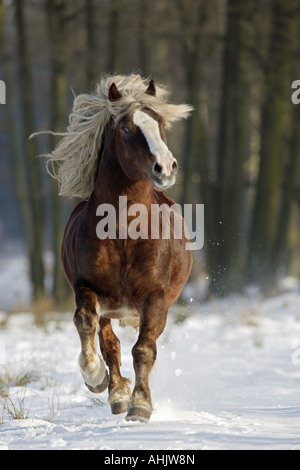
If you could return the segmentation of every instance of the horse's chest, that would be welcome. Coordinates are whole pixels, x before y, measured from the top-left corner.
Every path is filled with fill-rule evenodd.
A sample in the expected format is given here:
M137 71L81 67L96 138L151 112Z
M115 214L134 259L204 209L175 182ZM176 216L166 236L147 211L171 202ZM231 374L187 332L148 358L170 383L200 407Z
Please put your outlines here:
M165 256L162 250L158 249L157 244L145 243L128 243L123 246L110 244L99 248L98 256L95 258L94 275L97 280L97 286L105 298L109 297L114 298L120 309L123 304L127 309L137 302L142 301L147 296L149 292L154 290L158 287L161 288L163 284L167 284L169 278L170 262L169 256Z

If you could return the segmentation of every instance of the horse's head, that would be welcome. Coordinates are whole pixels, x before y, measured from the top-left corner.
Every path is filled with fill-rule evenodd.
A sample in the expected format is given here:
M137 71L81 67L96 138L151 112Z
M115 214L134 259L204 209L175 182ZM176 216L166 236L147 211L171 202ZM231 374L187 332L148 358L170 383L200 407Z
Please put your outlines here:
M132 180L136 181L141 179L150 178L156 189L163 190L173 185L175 182L178 166L177 162L168 148L164 128L164 121L162 117L149 108L142 108L133 111L121 119L113 130L113 137L115 141L119 163L126 176ZM110 86L109 93L109 99L112 101L118 101L122 96L114 83ZM145 93L155 96L155 85L153 79Z
M188 117L193 108L186 104L175 105L167 102L167 90L161 85L156 86L152 79L147 87L146 81L138 75L132 74L128 76L118 75L101 79L94 94L82 94L75 97L66 132L60 133L48 132L63 137L59 143L51 153L47 154L47 170L59 183L59 194L63 196L88 199L94 190L102 153L105 147L111 153L113 145L115 155L126 176L134 181L149 177L156 188L162 190L174 184L177 171L177 163L167 146L164 127L169 128L174 122Z

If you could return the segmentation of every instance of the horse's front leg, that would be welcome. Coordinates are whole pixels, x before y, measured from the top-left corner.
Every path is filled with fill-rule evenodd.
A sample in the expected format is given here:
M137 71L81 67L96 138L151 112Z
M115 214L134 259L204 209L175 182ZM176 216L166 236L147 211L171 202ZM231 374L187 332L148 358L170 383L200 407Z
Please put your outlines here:
M132 350L133 361L135 373L135 385L129 405L126 421L137 421L148 422L152 413L152 407L151 394L149 384L149 375L155 362L157 352L156 341L162 332L166 322L167 313L163 303L154 298L149 301L141 316L140 331L138 339Z
M111 412L114 414L119 414L127 412L127 406L131 395L131 391L129 387L129 379L122 377L120 370L121 364L121 358L120 343L112 328L110 319L100 317L100 329L99 334L100 346L103 357L109 369L109 396L108 401L111 407Z
M81 343L81 352L79 356L79 366L85 383L89 390L95 393L101 393L108 387L108 376L104 362L96 352L95 338L98 326L97 301L97 295L89 287L82 285L77 285L75 292L77 308L74 317L74 322L77 328Z

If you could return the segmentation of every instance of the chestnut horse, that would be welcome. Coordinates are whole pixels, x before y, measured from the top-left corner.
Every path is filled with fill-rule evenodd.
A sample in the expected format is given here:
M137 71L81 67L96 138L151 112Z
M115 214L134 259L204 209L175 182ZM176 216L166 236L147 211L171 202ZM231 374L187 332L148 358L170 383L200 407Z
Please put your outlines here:
M173 185L178 168L177 162L168 148L163 127L178 119L187 117L191 109L188 105L172 105L164 102L165 91L151 80L149 85L138 76L134 75L129 77L117 76L102 80L101 102L109 112L103 122L101 131L91 131L90 122L99 111L96 121L102 119L98 106L90 101L100 96L82 95L76 98L77 107L71 115L69 133L63 134L68 140L50 155L52 162L62 160L69 165L67 178L62 176L64 169L60 167L61 194L67 194L67 184L75 186L78 148L73 156L74 173L70 169L71 159L61 155L73 139L84 139L91 135L95 142L89 147L96 151L93 173L89 172L90 163L84 163L75 189L67 195L74 195L88 178L92 185L82 197L87 200L80 203L72 213L66 228L62 246L62 261L66 276L75 294L76 308L74 319L81 342L79 364L83 378L88 389L95 393L103 392L108 386L109 402L113 414L127 413L126 420L147 422L151 416L152 406L149 385L149 374L155 362L157 351L156 342L164 329L169 309L179 296L189 276L192 264L191 251L185 249L186 238L174 239L174 227L168 239L162 237L151 239L150 221L153 204L171 206L175 203L162 191ZM98 239L95 228L101 219L97 214L97 208L103 204L111 204L116 210L116 232L119 233L121 223L118 216L119 196L127 196L128 212L133 204L143 204L147 209L148 237L138 238L122 237ZM131 394L129 380L121 376L120 343L112 328L111 319L137 319L139 327L138 339L132 350L135 379L135 384ZM97 351L95 341L96 332L99 336L101 353L109 371ZM87 125L83 132L73 130L74 125ZM89 109L85 114L84 101ZM182 226L184 221L180 215Z

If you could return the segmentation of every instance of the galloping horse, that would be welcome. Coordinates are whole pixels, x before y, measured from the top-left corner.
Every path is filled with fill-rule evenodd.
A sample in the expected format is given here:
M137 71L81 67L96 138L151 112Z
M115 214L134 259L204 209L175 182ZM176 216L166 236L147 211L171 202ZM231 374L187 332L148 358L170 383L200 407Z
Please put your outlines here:
M174 184L178 167L177 162L168 148L164 130L177 120L188 116L192 108L187 105L174 105L167 102L165 88L155 84L153 79L148 83L138 75L105 77L101 80L94 95L80 95L75 98L69 126L57 148L50 154L47 167L60 183L60 195L85 199L73 211L66 227L62 247L62 261L66 276L75 294L76 308L74 319L81 342L79 365L87 388L96 394L102 392L108 387L109 396L108 400L113 414L127 413L126 420L148 422L152 412L151 396L149 386L149 374L156 359L156 341L164 329L169 308L179 296L189 276L192 263L191 252L185 249L186 235L179 239L174 238L174 228L170 228L170 237L151 237L151 212L155 204L169 208L175 203L162 191ZM147 217L148 236L131 238L127 236L99 238L96 233L96 228L101 218L97 213L97 208L103 204L113 206L116 210L116 233L120 234L122 229L119 211L119 196L126 196L128 215L133 204L143 204L147 209ZM132 394L129 385L129 380L121 376L120 343L111 326L111 319L134 319L138 319L139 331L138 339L132 350L135 378L135 384ZM97 332L99 337L102 356L109 369L109 375L102 359L96 351L95 337ZM127 217L127 224L133 218Z

